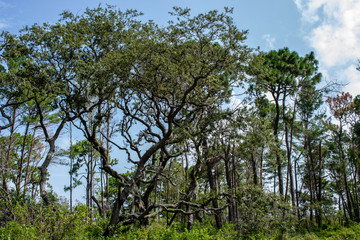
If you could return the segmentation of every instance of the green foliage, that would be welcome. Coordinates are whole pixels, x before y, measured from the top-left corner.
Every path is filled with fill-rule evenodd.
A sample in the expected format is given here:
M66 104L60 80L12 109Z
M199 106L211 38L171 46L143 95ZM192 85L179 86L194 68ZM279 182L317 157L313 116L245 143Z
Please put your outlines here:
M296 239L318 240L322 239L337 240L348 239L352 239L356 240L360 239L360 224L352 224L348 227L340 226L338 223L334 222L330 224L324 229L314 229L310 232L306 232L302 234L298 233L297 234L287 235L287 239L295 240Z
M288 203L284 202L276 195L272 193L267 193L262 189L257 186L249 185L247 186L241 186L237 191L237 202L241 210L239 214L239 221L235 226L237 230L242 237L262 235L267 236L272 236L277 232L281 232L285 231L289 232L294 231L295 218L293 214L291 214L291 207Z
M163 28L151 21L141 23L137 18L142 14L131 10L122 12L110 6L100 7L87 10L79 16L66 11L56 24L36 24L26 28L17 35L2 32L0 46L0 130L5 130L0 137L0 214L0 239L101 239L104 232L110 235L116 229L113 239L273 239L290 238L321 239L352 239L359 235L359 225L340 226L330 221L346 222L359 221L360 125L360 96L353 98L347 93L328 99L330 111L339 124L328 122L324 113L320 114L324 90L316 89L321 80L317 60L312 52L302 57L286 48L263 53L254 53L250 62L251 51L244 43L248 32L239 30L230 15L232 10L226 8L224 12L213 11L192 16L189 9L175 8L171 15L175 19ZM63 135L66 123L70 122L85 135L64 154L75 161L71 170L72 189L83 183L79 179L86 177L87 205L78 204L72 212L50 192L46 194L47 169L56 155L56 140ZM250 101L233 109L226 109L234 87L242 86L246 77L248 81L248 92ZM132 164L131 172L121 173L116 165L121 161ZM113 154L124 153L118 160L109 155L114 148ZM40 195L48 206L37 203ZM273 187L274 193L263 191ZM112 216L107 216L113 206Z
M304 226L296 231L289 231L291 228L291 216L283 216L281 211L288 206L279 204L275 208L278 212L267 206L273 205L276 197L270 195L266 197L262 190L249 188L245 190L250 193L243 195L243 211L246 216L257 215L252 219L248 219L250 223L243 223L242 226L227 224L220 229L216 229L207 217L202 223L196 222L192 230L188 231L183 223L177 222L168 227L164 221L152 221L148 227L133 227L118 226L113 237L105 239L128 240L136 240L140 239L149 240L190 240L195 239L202 240L259 239L307 239L311 240L324 239L360 239L360 224L351 224L347 227L342 226L337 223L329 223L322 229L309 229ZM94 220L90 220L87 216L87 209L85 205L77 205L72 213L68 210L67 206L60 203L47 207L33 203L29 203L24 205L18 204L14 206L14 215L11 221L5 223L1 223L0 230L0 239L76 239L80 240L91 239L104 239L102 235L108 221L96 215ZM266 215L275 215L279 214L279 219L271 218L267 218ZM259 205L259 210L255 209L255 205ZM241 222L246 222L245 215ZM255 227L251 227L250 224L255 224ZM249 203L255 201L253 205Z
M157 222L153 222L149 227L133 228L125 233L119 233L114 235L112 239L127 240L135 240L139 239L150 240L189 240L193 239L204 240L228 240L237 238L237 233L234 229L232 225L225 225L222 229L218 230L212 225L208 222L200 223L195 224L194 228L190 231L184 228L177 224L170 227L163 223Z
M87 218L86 206L80 205L76 207L74 212L70 213L67 207L58 203L51 206L44 206L34 203L28 203L24 205L17 204L13 207L12 220L2 224L0 230L0 238L3 239L76 239L88 239L87 229L89 226Z
M0 238L3 239L18 239L22 238L27 239L35 239L39 236L36 230L36 228L25 224L20 224L14 221L12 221L7 223L6 227L1 227L0 230Z

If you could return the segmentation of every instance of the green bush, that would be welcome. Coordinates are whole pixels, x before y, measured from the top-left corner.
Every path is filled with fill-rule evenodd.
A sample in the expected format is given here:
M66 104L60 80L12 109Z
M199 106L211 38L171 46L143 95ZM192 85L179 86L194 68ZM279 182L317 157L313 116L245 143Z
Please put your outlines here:
M0 230L0 239L36 239L38 235L36 228L22 224L19 223L14 221L11 221L7 223L6 227L1 227Z
M107 240L188 240L220 240L243 239L305 239L309 240L328 239L336 240L339 239L360 239L360 224L352 223L345 227L336 222L328 222L325 229L307 228L304 226L296 231L291 229L291 223L284 223L286 216L282 218L276 218L283 206L277 205L273 202L269 202L265 204L264 200L259 199L255 202L263 209L263 213L254 218L249 220L255 226L245 225L246 218L240 218L242 229L237 225L226 224L221 230L216 229L211 222L211 218L206 218L202 223L195 222L192 230L188 231L185 224L176 221L172 226L167 226L165 221L153 221L146 227L126 226L128 227L118 226L116 230L115 235ZM0 229L0 239L68 239L82 240L89 239L106 239L102 236L109 220L101 218L95 214L92 221L88 219L86 206L81 204L75 207L73 212L70 212L67 205L55 204L47 207L40 204L32 203L25 204L16 204L12 208L12 214L10 220L6 222L1 222ZM251 229L248 227L254 227L252 234L244 235L244 229ZM244 200L244 204L251 213L252 205ZM247 193L257 197L262 194L256 191ZM270 210L270 204L275 204L275 210ZM270 218L272 213L274 218Z
M147 227L133 228L125 233L119 233L115 235L112 239L125 240L136 240L140 239L147 240L189 240L193 239L200 240L225 240L236 239L236 233L232 225L225 225L222 229L218 230L209 223L196 223L191 231L189 231L185 228L180 227L180 224L175 224L170 227L160 222L155 222Z
M287 232L294 232L295 217L292 213L292 211L290 204L282 201L280 197L272 193L267 193L262 189L256 186L250 185L246 186L242 186L237 189L237 201L238 205L241 210L238 216L239 220L236 224L236 229L239 233L240 237L245 238L252 238L256 239L270 237L276 235L282 235Z
M3 223L0 229L0 239L80 239L88 239L87 235L89 222L87 222L86 207L81 205L75 208L75 211L72 213L64 206L57 204L46 206L34 203L28 203L23 205L17 204L13 207L12 216L12 220L7 222Z
M355 224L352 224L348 227L342 226L335 222L330 224L329 225L327 229L314 229L310 232L303 234L297 233L299 234L288 235L286 239L293 239L293 240L297 239L318 240L322 239L335 240L352 239L356 240L360 240L360 225L359 223Z

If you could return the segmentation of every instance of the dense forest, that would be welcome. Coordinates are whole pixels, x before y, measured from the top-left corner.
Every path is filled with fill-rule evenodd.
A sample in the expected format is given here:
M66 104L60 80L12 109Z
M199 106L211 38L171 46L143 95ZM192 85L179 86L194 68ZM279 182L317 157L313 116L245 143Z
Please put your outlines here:
M0 39L0 161L0 239L106 239L222 239L299 238L316 239L323 236L353 239L360 231L360 95L355 96L342 92L339 84L323 81L313 51L303 56L287 48L265 52L246 46L247 31L239 30L231 17L232 9L225 8L224 12L213 11L193 16L188 9L174 8L169 24L161 27L152 21L141 21L141 13L131 10L123 12L109 6L86 10L81 16L65 11L57 23L36 24L23 28L18 34L2 33ZM54 163L68 166L68 175L62 182L69 196L67 200L58 197L48 182L52 177L48 167ZM83 186L86 190L82 202L73 201L73 193Z

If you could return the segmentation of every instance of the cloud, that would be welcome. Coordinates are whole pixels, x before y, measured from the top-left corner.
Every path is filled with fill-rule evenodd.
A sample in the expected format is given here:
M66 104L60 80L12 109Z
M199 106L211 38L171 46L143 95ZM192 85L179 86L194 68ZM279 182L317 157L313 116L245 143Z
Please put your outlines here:
M339 72L339 76L338 77L346 83L349 83L345 86L344 91L344 92L348 92L353 96L360 95L360 72L356 70L356 66L354 65L350 65L350 66L343 71L344 72Z
M296 5L302 14L302 19L305 24L309 25L313 28L306 37L310 44L316 51L318 53L319 59L325 66L329 67L348 64L349 62L360 57L360 0L294 0Z
M304 37L315 51L320 64L320 70L328 72L332 77L344 82L350 83L345 89L351 90L353 94L360 94L360 72L356 70L354 63L360 56L360 0L293 0L302 15L302 20L304 27L308 29Z
M274 49L274 46L276 39L269 34L265 34L264 36L263 34L263 39L266 41L267 45L268 48L270 49Z
M300 11L302 15L303 21L309 22L312 23L316 22L320 20L320 18L318 14L318 10L322 7L325 2L326 4L326 0L312 0L314 1L308 0L294 0L295 3L297 7Z

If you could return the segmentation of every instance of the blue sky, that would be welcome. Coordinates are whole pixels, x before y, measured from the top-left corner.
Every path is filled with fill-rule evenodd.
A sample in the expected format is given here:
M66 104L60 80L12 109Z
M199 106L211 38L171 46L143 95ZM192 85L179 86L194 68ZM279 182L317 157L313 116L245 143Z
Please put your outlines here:
M105 1L89 0L0 0L0 31L7 31L14 33L26 25L46 22L55 23L63 10L69 10L76 14L81 14L87 7L94 8L101 4L113 4L122 10L131 9L136 9L144 13L144 19L152 19L160 25L165 25L170 18L168 12L172 10L172 6L189 7L193 14L216 9L221 10L226 6L234 8L234 21L240 29L249 30L248 38L245 43L249 46L254 48L258 47L265 51L287 47L292 51L296 51L301 55L314 51L317 58L320 62L320 70L323 74L326 81L336 81L349 84L342 89L349 92L354 96L360 94L360 72L355 69L360 58L360 0L252 0L135 0L131 1L117 0ZM63 178L66 170L53 166L50 181L54 186L58 193L68 181Z

